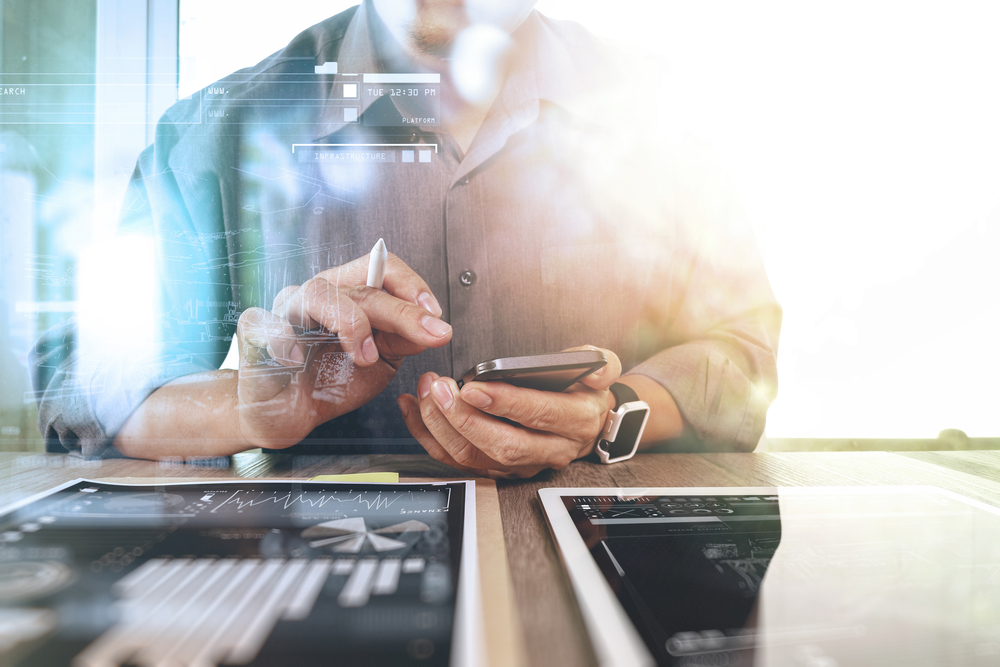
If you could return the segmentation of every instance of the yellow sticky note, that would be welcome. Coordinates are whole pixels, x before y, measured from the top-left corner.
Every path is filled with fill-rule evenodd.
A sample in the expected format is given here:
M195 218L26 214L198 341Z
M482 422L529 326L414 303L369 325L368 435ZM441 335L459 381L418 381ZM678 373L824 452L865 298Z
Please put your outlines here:
M371 473L336 474L332 475L320 475L313 478L309 481L352 482L377 483L398 483L399 479L399 474L394 472L375 472Z

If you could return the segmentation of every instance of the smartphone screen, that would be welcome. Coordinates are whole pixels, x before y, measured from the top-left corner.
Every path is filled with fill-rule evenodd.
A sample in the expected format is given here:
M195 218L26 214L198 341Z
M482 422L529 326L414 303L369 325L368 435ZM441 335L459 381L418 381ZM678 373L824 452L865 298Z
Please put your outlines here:
M562 392L583 378L606 365L607 359L603 352L595 350L582 350L550 354L500 358L479 363L467 372L458 383L460 387L466 382L500 380L516 386L546 391Z

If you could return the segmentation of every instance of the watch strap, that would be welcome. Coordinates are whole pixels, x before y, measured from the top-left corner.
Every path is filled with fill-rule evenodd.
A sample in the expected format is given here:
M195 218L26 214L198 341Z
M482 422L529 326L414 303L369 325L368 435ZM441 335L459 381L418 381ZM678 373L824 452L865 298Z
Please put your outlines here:
M615 397L615 411L624 403L638 401L639 397L632 388L627 385L615 382L609 389Z
M608 418L605 428L598 437L593 456L603 463L611 463L610 456L610 450L604 447L609 446L613 443L605 438L612 419L618 419L617 411L626 403L638 403L645 406L631 387L620 383L615 383L609 389L615 397L615 406ZM630 458L636 451L638 444L638 437L631 445L631 452L622 458ZM648 417L648 405L645 409ZM622 460L621 456L614 460ZM618 435L616 430L616 443Z

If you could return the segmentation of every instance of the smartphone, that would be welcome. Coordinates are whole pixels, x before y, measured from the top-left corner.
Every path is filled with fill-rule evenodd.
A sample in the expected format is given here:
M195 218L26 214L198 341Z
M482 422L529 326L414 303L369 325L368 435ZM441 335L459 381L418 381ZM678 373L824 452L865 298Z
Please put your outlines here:
M467 382L498 380L517 386L547 391L562 392L584 377L606 365L608 360L603 352L595 350L582 350L539 355L500 358L478 363L457 381L459 388Z

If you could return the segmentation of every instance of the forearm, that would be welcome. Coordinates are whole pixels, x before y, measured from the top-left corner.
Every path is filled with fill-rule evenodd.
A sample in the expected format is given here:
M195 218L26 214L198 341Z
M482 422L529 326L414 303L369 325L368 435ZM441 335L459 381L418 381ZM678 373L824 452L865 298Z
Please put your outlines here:
M154 459L166 457L225 456L246 450L252 446L241 436L237 411L237 372L221 370L184 376L164 385L149 395L132 414L115 437L113 445L122 454L128 457Z

